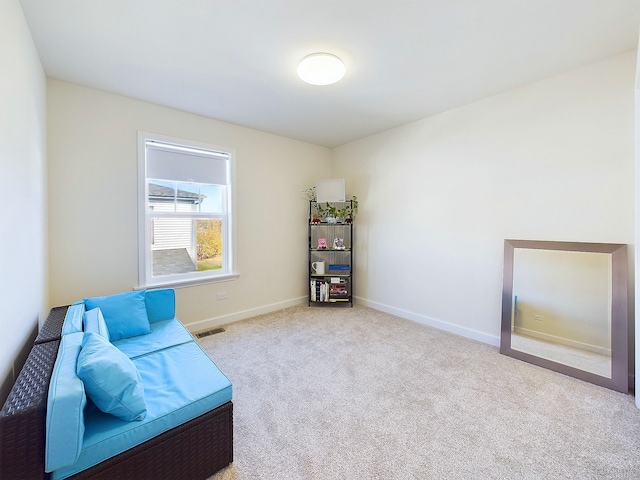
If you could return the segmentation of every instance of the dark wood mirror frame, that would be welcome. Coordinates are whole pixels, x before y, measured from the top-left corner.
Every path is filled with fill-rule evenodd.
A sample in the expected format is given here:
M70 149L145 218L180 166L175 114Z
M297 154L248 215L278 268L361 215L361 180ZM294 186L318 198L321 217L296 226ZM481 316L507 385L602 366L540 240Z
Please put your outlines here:
M500 348L500 353L518 359L589 382L625 393L629 392L628 339L628 307L627 290L628 274L627 245L623 244L518 240L507 239L504 243L504 266L502 300L502 314ZM584 252L611 254L611 270L612 292L611 315L611 378L605 377L517 350L511 349L511 334L513 295L513 282L514 248Z

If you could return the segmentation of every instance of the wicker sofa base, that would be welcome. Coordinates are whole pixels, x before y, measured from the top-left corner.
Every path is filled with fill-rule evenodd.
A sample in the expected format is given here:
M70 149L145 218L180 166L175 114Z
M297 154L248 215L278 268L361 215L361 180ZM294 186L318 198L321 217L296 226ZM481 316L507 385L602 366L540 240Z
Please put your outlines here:
M190 480L205 479L233 462L233 406L231 401L215 409L159 435L146 442L79 473L69 478L78 479L163 479ZM0 479L23 480L47 479L44 469L45 431L47 396L51 375L58 351L61 325L67 307L55 307L52 311L28 357L5 403L0 411Z
M44 478L45 435L46 410L48 389L60 341L58 340L34 345L0 413L0 479L27 480Z
M233 462L232 421L233 406L231 401L223 405L186 423L172 429L146 442L71 477L71 479L94 479L98 480L127 479L148 480L165 479L205 479Z

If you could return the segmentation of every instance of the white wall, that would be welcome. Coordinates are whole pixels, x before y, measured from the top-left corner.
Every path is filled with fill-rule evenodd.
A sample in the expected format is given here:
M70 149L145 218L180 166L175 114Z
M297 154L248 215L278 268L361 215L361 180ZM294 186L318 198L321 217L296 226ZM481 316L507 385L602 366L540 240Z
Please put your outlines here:
M330 150L171 109L50 79L48 83L49 186L51 265L51 305L63 305L87 296L104 295L130 290L138 285L137 205L137 130L145 131L232 148L236 150L238 270L241 276L238 280L177 289L177 315L195 331L306 300L307 288L306 271L306 227L308 204L301 190L314 184L316 179L328 176L331 158ZM216 300L217 292L228 292L228 300Z
M356 223L355 292L360 302L498 346L500 328L503 245L504 238L629 243L634 242L634 74L636 54L632 52L336 148L334 152L334 171L345 175L350 190L360 198L360 210Z
M8 390L24 359L20 349L32 341L31 337L47 309L46 199L46 148L45 77L18 0L0 1L0 119L0 190L3 200L0 212L0 296L2 306L0 313L0 405L8 394Z

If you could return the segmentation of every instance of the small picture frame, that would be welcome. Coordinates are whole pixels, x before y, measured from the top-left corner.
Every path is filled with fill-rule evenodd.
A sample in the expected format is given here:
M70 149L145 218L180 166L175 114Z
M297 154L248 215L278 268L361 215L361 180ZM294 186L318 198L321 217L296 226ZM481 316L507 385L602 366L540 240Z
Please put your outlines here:
M333 245L333 249L338 250L344 250L345 248L344 239L342 238L336 237L334 240Z
M318 250L327 249L327 242L326 238L318 238Z

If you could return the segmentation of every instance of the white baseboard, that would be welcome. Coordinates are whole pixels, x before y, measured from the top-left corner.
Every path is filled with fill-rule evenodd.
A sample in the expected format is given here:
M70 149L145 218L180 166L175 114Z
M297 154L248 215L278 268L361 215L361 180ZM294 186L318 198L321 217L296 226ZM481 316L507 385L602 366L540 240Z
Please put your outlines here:
M211 329L256 316L272 312L296 305L306 303L308 299L307 295L294 299L275 303L234 313L211 318L191 323L185 325L190 332L196 332Z
M367 306L371 308L395 315L402 318L468 338L488 344L497 347L500 345L500 337L457 325L431 317L391 306L359 297L355 297L356 302Z
M354 297L355 302L420 324L435 328L498 347L500 342L499 336L495 336L423 315L359 297ZM275 303L234 313L211 318L184 325L192 332L197 332L215 328L255 316L273 312L292 306L306 303L308 299L307 295L290 300Z
M557 344L563 345L575 348L606 356L611 356L611 350L606 348L577 341L570 339L549 334L528 329L517 326L515 328L515 333L519 333L526 336Z

